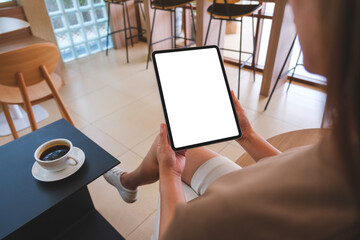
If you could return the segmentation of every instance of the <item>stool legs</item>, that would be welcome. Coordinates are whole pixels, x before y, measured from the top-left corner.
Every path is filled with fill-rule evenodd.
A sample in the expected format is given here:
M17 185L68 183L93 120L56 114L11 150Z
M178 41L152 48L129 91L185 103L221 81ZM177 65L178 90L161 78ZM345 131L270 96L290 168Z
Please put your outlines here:
M177 40L176 31L176 7L174 10L174 36L173 34L174 38L174 47L173 47L175 50L176 46L176 38Z
M301 48L296 62L296 63L291 76L289 82L289 84L287 90L288 91L291 84L293 80L294 75L297 67L299 65L299 61L301 56L301 51L302 53Z
M252 27L253 43L253 52L252 56L253 60L252 63L253 61L253 80L255 83L256 71L256 66L255 59L256 47L255 40L254 25L254 14L252 14Z
M173 13L174 12L170 11L170 22L171 34L172 36L174 31L173 28L174 28L173 25ZM175 39L171 38L171 45L173 49L174 47L174 40Z
M212 16L210 16L209 23L208 22L208 27L205 39L204 44L205 46L207 43L207 41L209 32L212 19Z
M221 32L222 26L222 21L223 21L221 18L220 23L219 32L218 36L218 40L217 44L219 47L220 43Z
M107 29L108 27L107 31L107 35L106 48L106 56L108 56L108 46L110 31L110 4L111 4L109 1L108 6L108 20Z
M108 2L108 28L107 32L106 49L106 56L108 56L109 36L115 33L124 31L125 36L125 40L126 54L127 63L129 63L128 50L128 45L127 43L129 38L131 40L131 44L133 48L133 37L130 24L129 14L126 2L122 3L118 3L122 6L123 10L123 17L124 27L123 29L112 32L110 32L110 20L111 16L110 5L112 3ZM129 32L130 36L128 39L127 32L128 30ZM126 24L126 20L127 18L127 22Z
M190 7L191 14L192 18L193 27L195 35L196 37L196 32L195 19L193 11L193 8L191 3L189 3ZM195 40L196 42L196 38L195 36Z
M141 3L141 1L139 1L137 2L142 13L143 18L145 21L145 15L143 7Z
M123 15L124 27L125 39L126 53L127 63L129 63L128 55L128 51L127 38L128 40L127 35L126 23L125 12L125 8L123 4Z
M242 65L241 62L242 45L242 39L243 23L243 17L241 17L240 32L240 38L239 55L239 62L238 79L238 92L237 96L239 100L240 97L240 78Z
M150 57L150 53L152 42L152 38L154 27L155 17L156 13L156 9L154 9L154 13L153 17L151 30L149 43L148 52L147 62L146 69L148 69L148 65Z
M181 36L177 37L176 32L176 8L172 9L158 9L161 10L165 10L170 12L170 24L171 36L167 38L160 40L154 43L153 44L153 39L154 23L155 21L157 8L154 8L154 12L152 21L151 26L150 36L148 48L148 54L147 58L146 69L148 69L148 67L150 59L151 46L154 44L171 39L171 46L174 48L176 48L176 42L177 38L182 38ZM193 12L192 11L193 24L195 32L196 32L194 15L193 16ZM192 7L190 4L190 8L192 9ZM184 38L185 40L188 38Z
M133 46L133 37L131 29L129 15L128 8L126 2L124 2L126 10L127 19L128 23L128 27L130 35L130 37L132 48Z
M280 71L277 78L272 90L265 106L264 111L266 111L271 99L276 88L278 83L282 76L283 71L288 60L290 56L290 52L291 53L295 43L297 37L296 35L293 41L291 46L287 55Z

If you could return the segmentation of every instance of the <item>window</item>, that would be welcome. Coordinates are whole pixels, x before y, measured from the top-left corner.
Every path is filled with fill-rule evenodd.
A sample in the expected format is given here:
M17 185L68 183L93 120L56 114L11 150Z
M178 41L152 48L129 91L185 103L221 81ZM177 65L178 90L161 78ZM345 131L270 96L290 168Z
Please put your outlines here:
M101 0L45 0L47 8L63 61L66 62L92 54L106 49L107 25L107 16L105 3ZM112 48L112 44L111 37L109 37L109 48Z
M266 58L272 23L272 18L275 6L275 3L263 3L263 7L259 16L262 17L262 28L258 30L261 34L260 35L261 37L259 47L258 45L259 51L258 60L256 64L257 68L263 69L265 65ZM243 51L253 52L253 41L251 35L252 28L252 24L251 17L244 17L243 36L242 47ZM321 82L323 83L327 80L323 77L318 75L311 74L301 65L296 68L295 77L309 81ZM225 48L234 49L239 49L240 40L239 34L239 30L240 26L239 25L234 28L237 32L227 33L225 37ZM294 66L299 55L300 49L300 43L296 41L290 61L290 69ZM239 59L238 53L234 52L225 51L224 56L233 61L238 61ZM242 61L246 60L249 55L247 54L242 54ZM254 26L256 29L257 22L260 18L255 18ZM303 59L301 55L299 62L301 64L303 63ZM244 4L251 2L252 1L243 1ZM253 1L252 3L254 4L257 2ZM249 63L251 64L251 60Z

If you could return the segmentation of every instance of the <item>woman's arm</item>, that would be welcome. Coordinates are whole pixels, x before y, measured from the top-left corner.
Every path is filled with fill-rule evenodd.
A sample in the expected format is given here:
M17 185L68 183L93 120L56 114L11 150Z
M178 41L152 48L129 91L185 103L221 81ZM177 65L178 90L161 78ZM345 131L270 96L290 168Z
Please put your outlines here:
M167 231L168 227L173 219L177 205L181 203L186 203L185 198L182 186L181 180L181 176L178 176L165 170L163 172L160 168L160 223L159 236L161 236Z
M281 153L281 152L263 138L255 132L251 132L247 137L243 139L241 138L236 141L249 153L249 154L256 162L263 158L277 155Z
M182 186L181 175L184 169L185 165L185 151L174 152L169 145L167 132L165 124L161 124L160 131L160 139L159 144L157 150L157 157L159 164L160 192L160 224L159 235L162 236L166 231L175 214L176 206L181 203L186 203L185 198Z
M232 90L232 96L240 126L242 133L242 137L236 141L250 154L250 156L256 161L257 161L263 158L280 154L281 152L259 135L253 130L251 124L247 118L244 110L235 96Z

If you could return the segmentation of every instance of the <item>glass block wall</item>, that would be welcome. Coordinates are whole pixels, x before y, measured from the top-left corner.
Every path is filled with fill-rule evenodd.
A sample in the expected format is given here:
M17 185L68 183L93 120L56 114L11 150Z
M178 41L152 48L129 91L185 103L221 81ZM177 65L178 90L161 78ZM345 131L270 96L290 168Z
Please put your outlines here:
M106 49L107 21L108 19L105 4L103 0L45 0L46 5L52 25L57 41L58 46L60 50L63 61L66 62L92 54ZM111 38L109 38L109 48L112 48Z

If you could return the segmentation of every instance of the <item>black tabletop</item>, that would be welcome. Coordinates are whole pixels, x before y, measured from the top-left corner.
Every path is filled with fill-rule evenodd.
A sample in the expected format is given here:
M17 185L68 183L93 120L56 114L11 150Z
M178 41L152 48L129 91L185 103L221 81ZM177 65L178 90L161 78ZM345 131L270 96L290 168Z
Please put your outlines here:
M74 193L81 188L85 186L119 163L120 162L66 121L62 119L0 147L0 239L6 236ZM45 142L55 138L65 138L70 140L74 146L81 148L85 154L85 163L76 173L65 179L55 182L41 182L35 179L32 175L31 170L35 160L33 156L34 152L38 146Z

